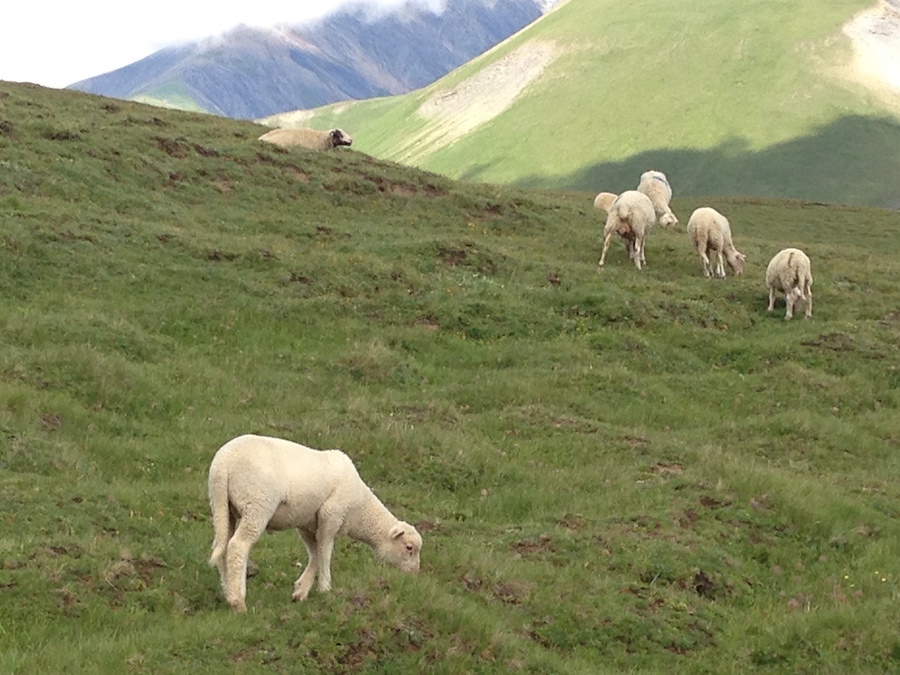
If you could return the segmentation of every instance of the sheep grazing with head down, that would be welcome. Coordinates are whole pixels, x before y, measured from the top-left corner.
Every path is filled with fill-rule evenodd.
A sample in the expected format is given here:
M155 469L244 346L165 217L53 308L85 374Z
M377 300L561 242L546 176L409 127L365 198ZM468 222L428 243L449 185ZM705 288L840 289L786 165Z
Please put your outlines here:
M318 451L283 439L252 435L243 435L229 441L217 451L210 465L208 487L215 535L209 565L217 567L226 600L236 612L246 611L246 572L251 548L265 531L297 529L308 551L308 565L294 584L293 601L306 599L317 576L319 590L331 590L331 559L336 536L344 533L369 545L380 560L406 572L419 571L422 538L413 526L394 517L363 481L350 458L339 450Z
M725 278L724 257L736 276L742 274L746 256L738 251L733 244L730 224L726 217L711 207L700 207L693 212L688 222L687 230L694 247L700 256L703 267L703 273L705 277L710 277L711 273L720 278ZM713 270L710 259L712 255L717 259Z
M782 250L773 257L766 270L766 282L769 293L768 311L773 312L776 292L784 293L785 297L786 309L785 320L791 319L795 308L804 303L806 307L805 317L809 319L812 315L812 294L811 287L813 282L810 259L803 251L795 248L788 248Z
M323 131L304 128L278 128L263 134L258 140L276 145L283 148L301 147L313 150L325 151L340 146L352 146L352 140L351 136L339 128L328 131Z
M672 190L666 175L659 171L651 170L643 173L637 190L647 195L652 203L656 218L661 226L666 227L677 225L678 221L669 206L672 196Z
M607 218L604 229L604 244L598 265L603 268L605 261L605 257L613 237L617 234L625 241L629 256L639 270L646 263L644 251L646 237L654 222L655 216L652 204L647 196L639 191L625 191L620 195L609 205Z

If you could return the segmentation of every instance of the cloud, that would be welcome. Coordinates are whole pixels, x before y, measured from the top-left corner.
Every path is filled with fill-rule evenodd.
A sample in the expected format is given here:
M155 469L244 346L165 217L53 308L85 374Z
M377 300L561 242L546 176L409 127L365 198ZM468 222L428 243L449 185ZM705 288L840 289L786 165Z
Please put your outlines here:
M28 81L53 87L60 87L122 67L141 59L166 46L219 35L238 25L264 26L299 23L318 18L354 3L379 14L406 4L407 0L291 0L197 2L190 0L156 0L144 3L126 3L119 0L73 0L63 3L52 0L25 0L4 8L0 29L0 80ZM446 4L446 0L411 0L416 4L440 11Z

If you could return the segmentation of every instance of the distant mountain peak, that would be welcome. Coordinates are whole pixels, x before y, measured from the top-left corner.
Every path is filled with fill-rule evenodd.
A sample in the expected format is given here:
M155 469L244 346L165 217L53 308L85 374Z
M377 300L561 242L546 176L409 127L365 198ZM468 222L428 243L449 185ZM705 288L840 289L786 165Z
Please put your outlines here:
M352 4L312 22L263 28L240 25L221 35L162 50L126 67L72 84L69 88L116 98L164 102L169 106L203 110L235 118L257 119L286 111L317 107L331 103L400 94L426 85L488 50L543 15L557 0L437 0L426 2L412 1L393 7L391 11L373 13L367 3Z

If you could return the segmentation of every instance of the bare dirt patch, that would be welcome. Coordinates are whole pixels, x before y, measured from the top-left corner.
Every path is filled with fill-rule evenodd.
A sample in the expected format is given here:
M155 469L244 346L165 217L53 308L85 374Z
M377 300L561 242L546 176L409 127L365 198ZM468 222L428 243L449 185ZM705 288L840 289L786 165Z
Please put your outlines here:
M306 109L275 114L256 121L259 123L272 128L286 128L301 127L309 120L315 116L315 111Z
M528 85L537 79L563 50L554 43L547 41L531 41L523 45L481 70L476 74L448 89L441 89L430 96L420 107L417 113L429 122L421 132L412 136L406 146L403 161L447 146L504 112L521 95Z
M843 27L843 32L853 42L854 58L849 70L848 76L892 101L896 106L900 108L900 0L880 0L875 6L857 15Z

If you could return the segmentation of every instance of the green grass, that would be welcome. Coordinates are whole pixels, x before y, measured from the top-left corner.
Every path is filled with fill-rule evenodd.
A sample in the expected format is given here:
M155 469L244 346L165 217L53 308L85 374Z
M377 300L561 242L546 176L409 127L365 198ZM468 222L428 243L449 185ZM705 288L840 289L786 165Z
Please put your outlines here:
M617 244L598 275L600 220L588 193L527 190L457 182L347 151L318 154L259 145L254 124L0 82L0 645L1 672L509 672L888 672L898 669L900 608L898 290L897 215L887 210L751 198L675 199L681 222L703 202L729 215L737 245L748 257L745 276L707 281L682 229L650 233L646 269L638 274ZM378 565L365 547L341 539L333 560L335 592L289 602L303 547L289 532L263 538L252 552L261 572L248 583L248 614L232 616L206 563L212 536L206 501L206 468L218 446L247 431L282 436L319 448L341 447L354 458L364 478L397 515L418 525L425 537L421 574L409 577ZM809 322L766 313L765 266L774 252L799 244L813 260L815 315Z
M894 178L900 171L900 123L895 105L840 75L852 60L852 47L840 27L858 12L873 4L867 0L841 0L824 5L816 0L731 2L727 0L686 0L676 3L622 0L571 0L502 45L425 88L398 97L318 108L309 124L323 129L338 125L352 133L357 149L381 158L406 162L456 178L531 187L618 192L636 187L638 175L649 167L666 171L678 196L725 196L737 194L898 207ZM427 135L409 154L409 140L430 126L416 111L433 93L450 88L519 48L535 42L552 42L563 52L510 108L449 146Z
M182 81L168 83L145 91L132 99L138 102L166 108L173 108L193 112L205 112L202 106L195 101L189 89Z

